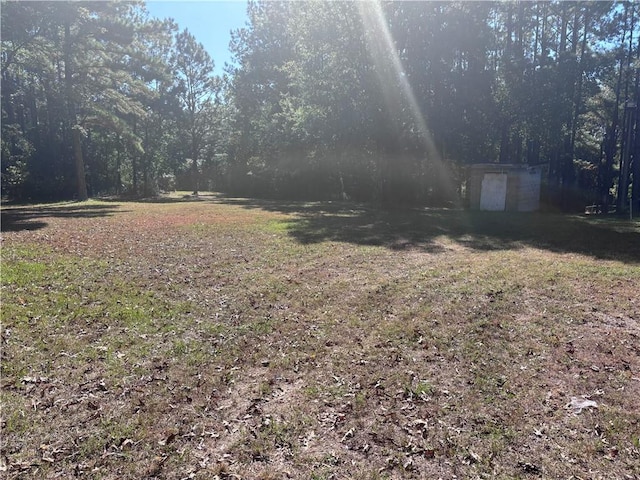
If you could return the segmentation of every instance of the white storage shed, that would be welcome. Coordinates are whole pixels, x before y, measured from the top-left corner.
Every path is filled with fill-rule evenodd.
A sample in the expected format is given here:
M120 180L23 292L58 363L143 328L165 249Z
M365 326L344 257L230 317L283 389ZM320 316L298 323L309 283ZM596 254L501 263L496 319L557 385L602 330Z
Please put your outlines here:
M470 166L467 184L467 192L470 209L490 211L510 211L529 212L538 210L540 206L540 192L542 172L540 167L533 167L526 165L500 164L478 164Z

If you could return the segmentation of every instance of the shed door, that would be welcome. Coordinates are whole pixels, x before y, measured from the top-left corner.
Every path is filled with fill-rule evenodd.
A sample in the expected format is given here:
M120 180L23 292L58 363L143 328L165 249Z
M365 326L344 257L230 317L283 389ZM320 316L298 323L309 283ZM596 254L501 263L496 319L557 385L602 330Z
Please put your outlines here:
M480 210L495 211L504 211L506 206L507 182L507 174L497 173L486 173L483 178L481 187L480 206Z

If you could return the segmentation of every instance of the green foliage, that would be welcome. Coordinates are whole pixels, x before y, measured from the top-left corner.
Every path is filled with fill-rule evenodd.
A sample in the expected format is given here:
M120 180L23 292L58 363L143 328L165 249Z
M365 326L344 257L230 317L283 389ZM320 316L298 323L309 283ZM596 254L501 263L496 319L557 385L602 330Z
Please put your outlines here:
M613 177L598 173L607 124L619 117L618 110L603 110L603 105L591 101L623 68L612 63L608 51L617 44L631 60L632 49L615 28L637 28L636 7L622 9L612 4L502 2L498 4L468 2L432 3L428 2L348 3L315 1L302 3L260 2L249 5L249 26L237 31L231 44L239 67L232 71L232 99L237 110L231 187L239 191L290 197L345 197L410 202L432 202L455 198L455 188L462 178L455 166L478 162L549 164L548 180L551 185L562 185L563 191L582 190L585 196L598 197L600 190L608 190ZM617 106L622 101L619 95L613 100Z
M24 196L24 190L29 179L29 163L34 150L32 145L27 138L23 137L17 125L3 126L2 139L1 149L2 147L2 193L11 197L21 200Z
M214 103L219 83L212 73L215 65L203 47L187 29L175 36L175 48L172 59L177 82L176 91L182 107L181 124L178 131L185 133L187 159L190 163L191 177L191 183L194 193L199 191L200 175L199 163L203 161L202 155L206 145L211 141L210 136L216 123L214 111Z
M171 108L177 108L168 51L172 48L173 23L147 20L142 2L108 2L88 3L66 2L2 2L2 76L3 192L14 198L52 199L84 196L81 179L87 181L89 193L123 193L123 188L138 194L142 182L143 194L155 191L160 173L172 173L167 161L171 136L167 134L167 126L171 126Z
M586 203L610 203L610 192L618 196L618 208L626 208L628 191L640 211L640 169L632 157L637 145L637 115L625 106L639 103L636 72L639 7L634 3L588 2L315 2L249 2L247 25L232 33L231 49L236 59L223 79L213 75L213 60L189 31L177 32L174 21L149 19L142 2L2 2L2 189L13 198L83 196L82 179L87 181L89 193L152 195L168 187L162 177L173 174L177 189L213 188L236 193L294 198L351 199L403 203L457 202L466 164L482 162L545 164L550 199L567 208Z

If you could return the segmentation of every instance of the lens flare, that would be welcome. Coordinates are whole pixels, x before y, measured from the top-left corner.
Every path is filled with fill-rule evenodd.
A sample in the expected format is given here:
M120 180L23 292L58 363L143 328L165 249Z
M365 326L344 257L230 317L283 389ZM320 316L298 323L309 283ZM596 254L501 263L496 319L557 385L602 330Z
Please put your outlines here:
M403 111L408 110L418 130L419 137L426 153L427 158L431 163L431 167L435 169L435 174L444 181L446 190L451 193L456 191L450 176L436 147L424 113L421 109L404 68L383 10L380 1L358 2L358 10L364 26L367 44L375 64L376 72L381 83L386 105L389 110L393 111L399 108ZM394 86L400 85L399 92ZM457 198L456 194L451 197Z

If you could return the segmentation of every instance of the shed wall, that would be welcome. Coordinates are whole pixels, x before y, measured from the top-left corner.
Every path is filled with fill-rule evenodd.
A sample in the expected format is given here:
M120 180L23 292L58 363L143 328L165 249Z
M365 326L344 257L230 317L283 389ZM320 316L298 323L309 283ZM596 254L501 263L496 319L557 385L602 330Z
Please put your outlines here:
M518 211L525 212L537 211L540 207L540 204L541 172L538 170L534 171L522 171L519 175L519 187L517 191L517 195Z
M540 206L541 171L537 168L529 168L518 165L490 165L476 165L471 167L467 182L467 191L470 209L482 209L481 199L488 194L482 192L483 184L491 186L491 182L484 182L486 174L493 175L501 173L507 175L507 186L505 206L504 210L511 211L529 212L538 210Z

